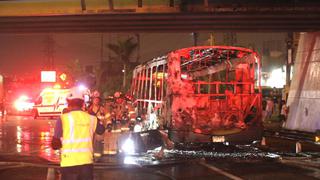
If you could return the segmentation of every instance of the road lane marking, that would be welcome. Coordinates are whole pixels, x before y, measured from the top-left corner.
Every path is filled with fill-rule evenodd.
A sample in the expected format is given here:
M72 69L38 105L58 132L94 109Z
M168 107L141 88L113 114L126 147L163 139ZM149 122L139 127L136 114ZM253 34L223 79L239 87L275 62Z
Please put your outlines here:
M204 162L200 162L199 164L217 173L225 176L233 180L243 180L243 179L239 177L229 173L212 165L210 165Z

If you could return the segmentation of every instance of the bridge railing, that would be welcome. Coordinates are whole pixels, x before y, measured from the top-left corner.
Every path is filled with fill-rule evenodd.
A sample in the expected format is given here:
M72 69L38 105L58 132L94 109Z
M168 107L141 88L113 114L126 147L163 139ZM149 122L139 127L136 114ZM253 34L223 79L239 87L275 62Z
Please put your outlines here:
M297 0L288 0L280 3L276 0L262 1L258 1L248 0L244 1L236 0L205 0L201 1L197 0L67 0L69 1L61 0L33 1L26 0L22 1L11 0L13 1L0 1L0 16L15 16L38 15L55 15L82 14L87 13L91 14L100 13L133 12L140 13L160 13L193 12L271 12L290 12L294 11L311 12L320 11L320 1L317 2L308 0L301 1Z

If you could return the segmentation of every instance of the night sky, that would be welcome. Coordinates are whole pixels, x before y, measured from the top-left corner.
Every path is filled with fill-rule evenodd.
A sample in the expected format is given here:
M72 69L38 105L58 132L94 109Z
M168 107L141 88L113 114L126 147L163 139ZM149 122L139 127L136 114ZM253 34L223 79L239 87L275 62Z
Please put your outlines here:
M40 71L46 61L45 51L47 46L45 40L48 34L34 34L14 35L0 34L0 73L3 73L7 75L29 75ZM82 65L97 65L101 59L101 34L95 33L89 34L53 34L52 36L54 40L54 61L56 69L63 70L66 65L77 59L81 62ZM163 55L167 52L174 49L191 46L193 42L191 34L143 34L140 39L141 44L140 53L141 61L145 61L157 56ZM135 34L104 34L103 37L104 46L103 51L103 59L107 60L112 53L106 47L108 43L116 43L119 38L135 37ZM137 59L137 54L135 53L132 58L133 60Z
M46 58L45 53L46 45L45 40L48 35L42 34L38 34L34 35L0 35L0 41L1 39L0 47L0 72L10 75L14 74L21 75L39 72L43 66L45 62ZM61 35L52 35L55 41L54 48L54 57L56 68L62 68L69 62L73 60L78 59L82 62L90 63L98 60L100 56L100 44L97 44L98 40L98 36L95 34L67 35L59 34Z
M0 73L7 75L30 76L39 73L43 67L46 58L45 53L46 45L45 40L48 34L0 34ZM80 60L82 65L97 65L101 59L101 34L97 33L85 34L52 34L54 41L54 57L56 69L63 70L66 66L76 59ZM193 45L193 39L190 33L171 34L159 33L154 34L140 34L140 62L146 61L158 56L164 55L166 53L173 50L185 47L189 47ZM285 37L285 33L244 33L238 34L235 44L246 47L253 46L258 52L262 53L264 44L272 42L277 43L271 46L282 53L278 61L282 61L285 45L284 41ZM119 39L124 39L130 36L135 37L135 34L103 34L104 43L103 54L103 59L106 61L111 54L105 44L114 43ZM198 45L208 45L209 33L203 33L199 35ZM215 33L216 45L223 45L225 42L225 36L221 33ZM137 59L137 54L134 54L132 58L133 60Z

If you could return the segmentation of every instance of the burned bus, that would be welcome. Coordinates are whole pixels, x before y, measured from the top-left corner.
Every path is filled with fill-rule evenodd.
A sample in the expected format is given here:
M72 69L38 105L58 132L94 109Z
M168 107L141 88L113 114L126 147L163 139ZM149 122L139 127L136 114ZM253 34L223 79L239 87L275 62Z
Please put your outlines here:
M239 47L221 46L198 46L173 51L164 56L156 58L143 64L138 66L134 69L130 93L135 99L135 103L138 114L148 121L152 118L156 117L157 126L151 126L156 129L159 126L168 130L170 139L176 142L218 142L241 143L248 143L261 139L262 128L261 115L262 111L261 100L261 88L260 81L261 71L260 58L254 50Z

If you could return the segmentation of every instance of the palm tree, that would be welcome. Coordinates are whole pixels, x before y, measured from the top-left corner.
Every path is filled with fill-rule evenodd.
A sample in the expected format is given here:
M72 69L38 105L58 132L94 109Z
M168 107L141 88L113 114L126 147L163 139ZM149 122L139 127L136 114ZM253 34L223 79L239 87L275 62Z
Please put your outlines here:
M122 83L123 89L124 89L126 85L126 74L127 68L130 63L130 58L133 52L137 49L138 45L138 43L133 42L133 37L131 37L123 41L120 41L120 40L115 44L109 44L107 45L110 50L115 54L115 57L111 57L110 59L114 60L118 60L123 63L123 85Z
M72 80L76 82L81 81L84 75L83 67L79 60L80 59L76 59L72 61L70 61L66 66L68 75L69 73L70 75Z

